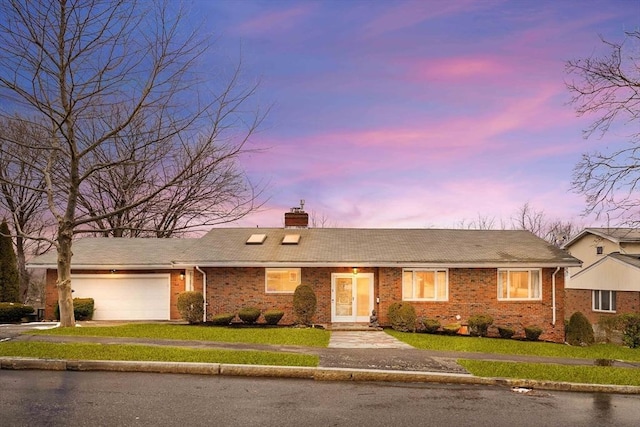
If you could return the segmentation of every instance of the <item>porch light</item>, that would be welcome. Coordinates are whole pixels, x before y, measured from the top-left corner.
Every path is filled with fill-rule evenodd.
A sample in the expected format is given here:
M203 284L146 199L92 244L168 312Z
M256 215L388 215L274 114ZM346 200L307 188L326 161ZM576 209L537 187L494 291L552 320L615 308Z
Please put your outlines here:
M185 274L186 273L182 272L180 274L180 280L184 280L185 278Z
M358 269L357 267L353 267L353 274L355 277L358 273Z

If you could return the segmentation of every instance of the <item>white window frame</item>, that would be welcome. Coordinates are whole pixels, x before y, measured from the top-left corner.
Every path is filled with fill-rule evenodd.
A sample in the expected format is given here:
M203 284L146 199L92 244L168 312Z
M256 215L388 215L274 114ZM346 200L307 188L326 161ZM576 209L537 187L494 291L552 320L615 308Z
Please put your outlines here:
M265 283L265 294L294 294L295 288L301 284L301 268L265 268L265 273L264 277ZM290 280L291 282L295 283L293 290L289 291L279 291L269 290L268 285L268 276L269 272L275 272L273 271L289 272Z
M592 309L594 312L611 313L616 313L617 306L616 297L616 291L610 290L592 290ZM609 305L610 309L606 310L601 308L603 299L603 292L609 292Z
M543 280L542 273L542 269L520 268L509 268L505 269L497 269L497 299L500 301L542 301L542 284ZM508 294L506 298L502 297L502 290L501 273L507 273L507 293L509 292L510 286L510 274L508 274L514 272L528 272L528 292L530 296L525 298L512 298ZM532 285L532 272L537 270L539 279L538 288L538 297L531 297L533 288Z
M404 268L402 272L402 301L423 301L440 302L449 300L449 278L448 269L444 268L426 269L428 268ZM419 298L415 297L416 289L416 272L430 272L434 273L435 281L434 298ZM404 277L407 272L412 272L412 295L410 296L405 295ZM445 281L444 285L445 289L445 295L443 299L438 297L439 293L439 289L442 285L438 283L438 272L445 272Z

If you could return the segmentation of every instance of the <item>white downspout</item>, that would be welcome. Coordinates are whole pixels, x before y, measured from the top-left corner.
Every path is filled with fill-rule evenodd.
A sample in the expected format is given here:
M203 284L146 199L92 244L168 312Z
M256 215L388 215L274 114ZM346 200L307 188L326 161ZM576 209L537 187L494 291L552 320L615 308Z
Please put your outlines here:
M207 278L206 273L202 270L201 270L198 265L194 266L196 270L202 274L203 280L203 297L204 301L203 310L203 321L206 322L207 320L207 304L206 292L207 286Z
M555 326L556 322L556 274L560 271L561 267L557 267L555 271L552 276L552 325Z

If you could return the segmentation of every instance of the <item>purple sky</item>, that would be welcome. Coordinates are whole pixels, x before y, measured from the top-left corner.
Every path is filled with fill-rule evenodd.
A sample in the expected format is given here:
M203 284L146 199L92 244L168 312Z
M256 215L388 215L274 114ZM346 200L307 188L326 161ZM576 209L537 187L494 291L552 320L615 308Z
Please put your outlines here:
M253 181L268 181L270 199L263 210L236 224L242 226L283 226L283 213L305 198L307 211L327 217L331 225L343 227L453 227L462 220L471 221L482 215L507 220L526 202L551 217L597 226L595 221L578 217L584 208L583 198L570 192L571 173L582 152L623 143L624 128L603 138L582 139L582 131L591 119L575 117L565 85L564 62L603 51L599 36L621 42L624 31L640 27L640 0L514 1L423 0L419 1L357 1L197 0L191 12L203 19L205 28L220 36L218 50L237 60L241 50L247 76L262 80L257 100L264 106L274 105L262 130L252 141L252 147L267 149L243 160L242 166Z

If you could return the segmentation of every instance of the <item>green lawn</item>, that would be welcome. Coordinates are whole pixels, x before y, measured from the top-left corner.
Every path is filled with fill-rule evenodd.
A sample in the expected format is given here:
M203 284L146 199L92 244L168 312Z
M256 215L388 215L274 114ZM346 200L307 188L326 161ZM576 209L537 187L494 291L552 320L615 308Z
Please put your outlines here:
M387 333L417 348L434 350L491 353L502 354L527 355L592 359L610 359L632 361L640 361L640 350L620 346L612 344L598 344L587 347L578 347L552 343L522 341L510 339L489 338L483 337L449 336L432 334L406 333L385 329Z
M105 360L150 361L215 363L263 365L300 366L318 366L319 357L315 356L277 352L221 350L217 349L195 349L165 346L130 345L82 343L10 342L0 343L0 356L28 357L48 359Z
M57 328L45 330L30 331L29 334L42 335L87 336L140 338L212 341L218 342L306 346L311 347L327 347L330 339L330 332L325 330L312 328L250 328L246 327L238 328L176 324L155 324L133 323L115 326L94 327Z
M504 362L472 360L462 359L457 362L475 376L540 380L579 383L640 386L640 369L593 366L571 366L552 364Z

